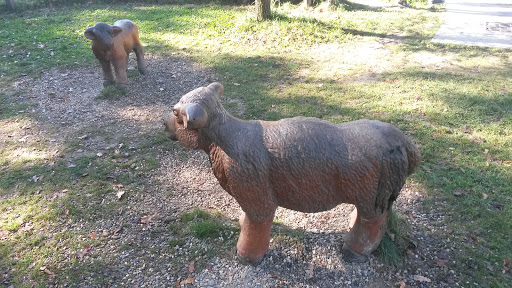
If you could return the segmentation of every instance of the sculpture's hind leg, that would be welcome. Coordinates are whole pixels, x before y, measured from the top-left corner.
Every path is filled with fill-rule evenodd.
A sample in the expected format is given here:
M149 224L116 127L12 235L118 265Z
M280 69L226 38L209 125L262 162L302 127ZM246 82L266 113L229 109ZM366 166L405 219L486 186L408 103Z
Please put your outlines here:
M136 53L137 64L137 68L140 74L144 75L148 73L147 72L146 62L144 58L144 54L142 46L139 41L139 43L135 45L134 49L135 55Z
M363 262L367 261L368 257L379 245L386 231L388 218L389 214L388 209L379 215L375 215L367 216L366 213L358 213L357 207L351 214L351 224L350 222L351 229L345 237L342 251L345 261L350 262Z
M237 245L237 252L239 260L243 263L254 265L260 264L265 254L268 252L270 240L270 231L273 220L273 216L268 220L261 222L257 222L252 220L243 212L240 218L241 231Z

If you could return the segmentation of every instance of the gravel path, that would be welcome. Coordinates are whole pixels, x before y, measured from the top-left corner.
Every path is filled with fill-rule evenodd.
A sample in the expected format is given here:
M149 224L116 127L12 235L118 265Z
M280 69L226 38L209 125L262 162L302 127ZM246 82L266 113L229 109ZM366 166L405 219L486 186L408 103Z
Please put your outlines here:
M102 263L102 271L76 275L75 284L80 287L98 286L98 278L106 286L127 287L405 287L453 287L458 281L458 274L446 267L457 244L446 240L449 234L442 225L442 217L435 210L423 210L424 193L416 183L410 183L405 186L395 206L401 215L405 215L411 244L401 266L396 268L384 265L377 257L371 255L369 263L357 264L345 263L339 254L352 206L343 204L330 211L308 214L279 208L275 219L281 225L274 225L270 252L258 267L240 265L235 258L237 233L227 232L214 239L202 240L188 235L180 245L170 246L170 241L179 237L168 227L180 225L179 218L183 212L196 208L219 213L226 225L236 228L240 207L219 185L211 173L207 155L200 151L186 151L171 142L174 148L159 152L158 160L161 166L156 170L139 176L149 184L144 191L129 191L125 206L111 216L105 215L101 221L80 221L65 224L49 234L68 230L98 232L99 243L91 253L84 253L83 263ZM38 120L33 135L50 141L57 147L64 147L66 142L86 129L94 128L95 133L85 139L83 148L65 154L72 162L73 157L85 153L107 153L123 144L136 154L143 139L163 133L161 117L186 92L217 80L213 74L182 58L148 56L150 75L129 78L129 94L118 100L101 100L96 98L101 89L101 75L98 67L69 70L49 70L36 80L22 78L14 85L20 87L29 87ZM237 102L229 98L229 91L225 91L225 101ZM74 251L69 251L68 257L75 258ZM140 217L148 217L145 224ZM117 200L112 196L106 202ZM56 282L49 285L62 286ZM67 269L64 263L61 269Z

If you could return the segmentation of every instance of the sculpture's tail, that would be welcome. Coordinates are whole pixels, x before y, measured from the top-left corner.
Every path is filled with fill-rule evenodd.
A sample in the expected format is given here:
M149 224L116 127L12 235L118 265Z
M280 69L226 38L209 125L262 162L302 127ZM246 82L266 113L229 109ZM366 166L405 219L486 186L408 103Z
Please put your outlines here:
M378 213L383 213L391 208L392 204L397 198L408 176L414 172L420 164L421 160L421 156L419 151L414 142L410 141L404 134L395 130L396 134L387 134L389 135L393 135L395 140L398 140L399 145L394 149L389 150L388 154L382 159L379 183L377 190L377 195L375 203L375 211L381 211Z
M411 141L407 141L407 145L405 147L406 152L408 161L408 175L411 175L419 166L421 162L421 155L419 150L415 144L415 143Z

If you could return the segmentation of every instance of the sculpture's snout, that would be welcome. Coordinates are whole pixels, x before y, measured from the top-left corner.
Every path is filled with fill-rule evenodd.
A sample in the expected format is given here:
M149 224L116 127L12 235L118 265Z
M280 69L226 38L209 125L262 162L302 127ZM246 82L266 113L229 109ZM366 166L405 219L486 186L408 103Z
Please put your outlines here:
M170 114L166 115L163 120L165 128L165 131L170 139L174 141L177 141L178 139L176 135L176 128L175 124L176 118L171 112Z

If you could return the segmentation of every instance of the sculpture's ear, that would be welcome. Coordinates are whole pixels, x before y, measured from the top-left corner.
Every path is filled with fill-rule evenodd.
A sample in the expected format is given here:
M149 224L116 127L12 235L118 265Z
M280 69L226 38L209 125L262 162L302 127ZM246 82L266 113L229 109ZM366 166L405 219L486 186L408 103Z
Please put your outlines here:
M116 37L118 35L122 32L122 28L121 28L117 26L112 26L112 31L113 29L112 36L112 37Z
M206 87L211 90L212 90L219 100L223 92L223 86L222 84L218 82L215 82L210 84Z
M84 33L84 36L88 39L92 40L96 40L96 36L94 32L93 33L94 27L89 27L91 28L86 29Z
M184 119L184 127L187 129L197 129L205 127L208 119L208 114L206 110L201 106L198 104L192 103L194 104L190 104L185 107L186 119Z

